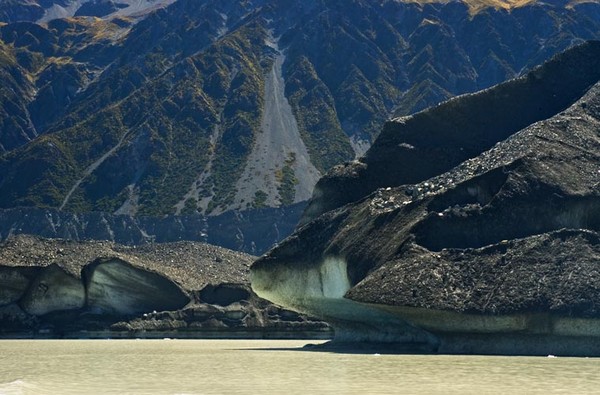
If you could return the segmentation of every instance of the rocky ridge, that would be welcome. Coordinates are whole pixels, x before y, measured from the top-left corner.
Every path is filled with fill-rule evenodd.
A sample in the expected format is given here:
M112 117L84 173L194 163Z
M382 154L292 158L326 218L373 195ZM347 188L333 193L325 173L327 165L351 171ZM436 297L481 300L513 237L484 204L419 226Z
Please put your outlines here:
M260 295L274 301L325 317L342 330L340 340L366 340L431 352L454 353L600 355L598 294L598 242L600 235L600 141L597 134L600 129L600 42L589 42L560 55L521 78L476 94L460 97L408 118L391 121L363 159L329 175L328 184L369 185L356 191L355 201L318 216L252 265L253 288ZM332 198L333 207L343 204L337 195L325 191L318 197L322 203ZM372 170L386 168L385 173Z
M80 242L19 236L7 239L0 247L0 337L145 337L260 336L278 336L287 331L313 331L327 333L327 326L273 305L257 297L248 286L248 269L252 256L201 243L185 242L129 247L107 242Z

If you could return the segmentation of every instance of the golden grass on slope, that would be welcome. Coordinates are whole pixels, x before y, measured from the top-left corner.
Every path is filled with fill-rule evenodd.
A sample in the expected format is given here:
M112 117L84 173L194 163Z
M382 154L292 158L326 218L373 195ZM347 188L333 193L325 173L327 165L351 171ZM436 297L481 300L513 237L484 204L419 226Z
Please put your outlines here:
M94 41L105 39L116 40L125 34L130 28L131 22L126 18L117 18L108 20L96 17L84 16L80 16L76 17L68 17L61 19L70 25L65 32L66 35L76 35L85 34Z
M487 8L491 8L509 10L529 5L534 3L538 0L460 0L468 6L470 15L474 15ZM429 4L434 3L445 4L453 0L403 0L408 3ZM573 0L573 2L598 2L598 0Z
M468 5L470 14L474 15L486 8L490 8L509 10L516 8L523 7L532 4L536 2L536 0L463 0L464 3Z
M72 58L67 56L64 56L60 57L49 57L47 58L47 62L48 64L53 63L53 64L62 65L67 64L72 62Z

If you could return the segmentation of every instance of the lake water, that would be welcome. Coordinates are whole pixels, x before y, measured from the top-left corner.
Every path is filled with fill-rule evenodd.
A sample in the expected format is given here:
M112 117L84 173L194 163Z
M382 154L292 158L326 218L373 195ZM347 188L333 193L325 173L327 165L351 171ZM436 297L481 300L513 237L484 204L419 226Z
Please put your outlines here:
M307 341L235 340L4 340L0 342L0 394L270 394L430 394L585 394L600 393L600 359L575 358L419 355L346 354L299 350Z

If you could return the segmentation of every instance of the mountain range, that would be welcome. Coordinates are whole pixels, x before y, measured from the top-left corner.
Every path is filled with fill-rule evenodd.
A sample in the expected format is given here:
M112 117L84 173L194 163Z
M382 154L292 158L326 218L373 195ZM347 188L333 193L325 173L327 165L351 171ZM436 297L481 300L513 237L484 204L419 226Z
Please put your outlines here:
M0 209L45 209L81 215L94 212L133 217L204 216L290 206L308 200L318 179L334 166L364 154L389 117L411 114L454 96L482 89L519 75L566 48L589 39L600 38L600 5L595 1L432 1L358 0L307 1L275 0L79 1L60 0L39 2L11 0L0 5L0 155ZM0 224L6 230L14 225Z

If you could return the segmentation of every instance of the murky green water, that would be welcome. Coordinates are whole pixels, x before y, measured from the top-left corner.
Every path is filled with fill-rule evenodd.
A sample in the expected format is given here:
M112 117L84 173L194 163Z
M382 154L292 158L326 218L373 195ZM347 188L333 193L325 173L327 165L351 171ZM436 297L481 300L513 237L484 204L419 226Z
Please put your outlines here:
M600 393L600 359L570 358L396 355L365 355L299 351L306 341L216 340L73 340L58 341L38 340L30 341L8 340L0 342L0 394L260 394L429 394L587 394Z

